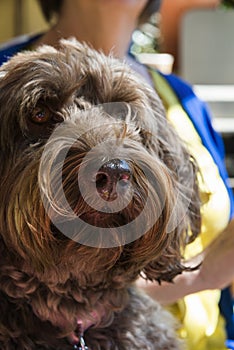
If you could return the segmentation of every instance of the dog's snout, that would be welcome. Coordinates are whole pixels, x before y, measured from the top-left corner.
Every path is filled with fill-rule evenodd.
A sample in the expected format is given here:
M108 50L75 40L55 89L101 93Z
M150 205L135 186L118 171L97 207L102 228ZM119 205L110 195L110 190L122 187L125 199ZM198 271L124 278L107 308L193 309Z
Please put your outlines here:
M96 187L98 192L103 199L107 201L112 201L117 199L118 195L123 195L129 186L132 174L131 168L127 162L128 161L117 159L113 159L103 164L103 165L99 170L96 175Z

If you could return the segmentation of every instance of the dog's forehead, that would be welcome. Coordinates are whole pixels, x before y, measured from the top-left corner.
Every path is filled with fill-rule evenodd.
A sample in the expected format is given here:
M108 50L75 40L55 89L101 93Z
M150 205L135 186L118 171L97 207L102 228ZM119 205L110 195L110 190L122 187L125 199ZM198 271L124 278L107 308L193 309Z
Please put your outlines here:
M41 75L46 72L46 68L49 68L51 73L55 72L55 70L65 70L71 67L72 59L74 62L74 55L76 55L75 51L69 53L68 50L62 49L58 50L52 47L44 45L35 50L31 51L23 51L18 53L11 58L5 63L2 66L0 70L0 78L6 76L7 73L12 74L25 71L25 75L29 71L36 73L40 70ZM76 67L78 67L81 62L81 58L75 62L77 63Z
M88 76L100 76L104 71L107 66L111 67L111 59L103 57L92 49L82 50L82 46L77 47L74 45L64 44L59 50L52 47L43 45L36 50L21 52L15 55L0 68L0 74L1 88L7 85L9 81L15 81L15 85L20 86L27 85L29 81L32 81L38 79L37 84L43 83L43 80L49 79L50 83L47 85L58 84L66 80L70 82L70 86L75 83ZM113 69L110 70L114 73ZM1 78L7 78L2 80Z
M74 59L74 54L68 54L63 50L58 50L44 45L35 51L28 51L19 53L13 57L0 68L0 82L1 98L6 98L6 96L17 98L23 97L26 93L28 99L33 93L33 91L46 95L46 92L52 91L61 94L65 91L73 91L73 87L81 80L81 73L80 62Z
M43 46L34 51L23 52L18 54L2 66L0 70L0 100L2 105L7 104L8 114L12 113L12 119L16 115L15 110L20 111L18 115L23 118L28 112L30 113L36 108L48 108L52 111L58 113L66 113L72 106L83 109L87 106L111 103L111 115L126 117L126 113L119 112L119 103L117 114L113 106L113 102L129 103L136 108L142 109L143 106L150 106L148 97L149 87L137 78L126 64L112 57L108 57L92 49L85 45L74 42L65 41L59 50L49 46ZM14 99L14 111L12 102Z

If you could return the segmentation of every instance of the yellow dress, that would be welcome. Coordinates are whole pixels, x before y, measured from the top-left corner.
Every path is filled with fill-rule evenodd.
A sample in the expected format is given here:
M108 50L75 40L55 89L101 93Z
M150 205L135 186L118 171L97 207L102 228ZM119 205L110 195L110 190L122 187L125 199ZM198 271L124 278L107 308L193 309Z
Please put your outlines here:
M156 89L160 96L166 108L168 120L172 123L183 141L187 144L191 152L197 161L201 171L201 176L199 180L200 191L202 200L202 222L201 233L197 239L187 247L186 253L186 257L191 257L202 251L225 227L228 223L230 210L230 203L228 194L225 186L221 178L217 167L208 151L202 144L201 139L188 116L182 107L177 97L164 78L155 71L152 76ZM208 290L187 296L168 308L178 317L181 322L180 336L186 340L187 344L187 350L222 350L227 349L225 342L226 336L224 322L223 318L220 316L218 304L220 296L220 290Z

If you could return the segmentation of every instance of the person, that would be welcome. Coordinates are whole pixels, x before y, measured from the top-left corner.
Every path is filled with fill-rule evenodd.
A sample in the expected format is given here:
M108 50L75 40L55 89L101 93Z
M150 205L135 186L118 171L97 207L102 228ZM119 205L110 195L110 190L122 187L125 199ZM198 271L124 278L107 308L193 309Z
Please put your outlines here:
M233 234L233 221L228 224L233 215L233 195L228 183L228 175L224 166L224 153L222 140L212 127L211 118L205 104L195 95L191 86L174 75L165 75L153 69L141 64L130 54L129 49L132 33L138 25L159 9L161 0L38 0L46 19L52 23L49 30L45 33L20 38L15 42L8 43L0 49L0 63L2 63L21 50L37 48L40 44L48 44L59 48L59 38L75 37L80 41L84 41L107 54L111 52L114 56L124 60L156 90L165 105L168 119L173 125L197 161L200 168L199 182L202 202L202 227L200 237L189 246L185 254L186 259L202 252L220 233L226 229L227 235ZM181 337L186 338L188 350L221 350L227 349L225 342L226 336L224 328L224 321L220 314L218 305L221 292L217 289L208 292L204 291L190 295L178 300L170 306L170 310L178 317L182 324L180 332ZM155 289L155 293L162 294L165 286L158 287L156 282L152 282L151 287ZM142 279L138 281L142 288L146 288L149 284ZM208 287L204 285L200 290Z

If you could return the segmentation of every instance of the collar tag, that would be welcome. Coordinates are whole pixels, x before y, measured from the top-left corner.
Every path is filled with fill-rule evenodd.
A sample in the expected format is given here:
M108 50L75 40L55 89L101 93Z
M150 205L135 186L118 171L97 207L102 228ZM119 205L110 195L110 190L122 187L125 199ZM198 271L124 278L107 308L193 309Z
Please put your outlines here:
M74 345L74 350L89 350L87 346L86 347L84 339L81 335L80 337L79 343L78 345Z

